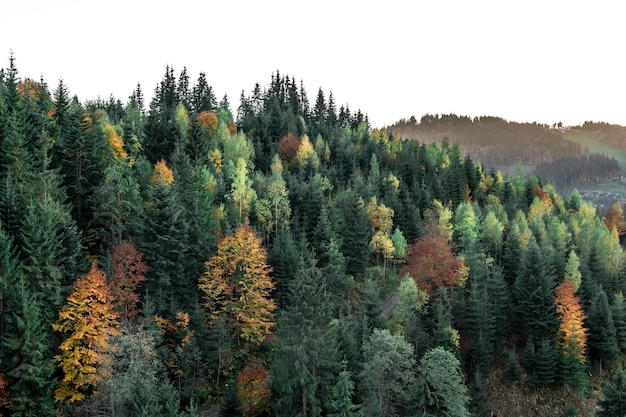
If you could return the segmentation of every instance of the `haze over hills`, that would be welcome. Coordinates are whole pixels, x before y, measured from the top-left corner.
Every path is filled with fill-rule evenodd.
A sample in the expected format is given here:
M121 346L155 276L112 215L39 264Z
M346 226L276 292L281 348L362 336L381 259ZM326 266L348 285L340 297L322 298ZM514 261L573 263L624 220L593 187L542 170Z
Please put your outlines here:
M397 135L405 140L413 139L426 143L441 143L444 138L459 145L464 155L469 155L482 164L485 170L495 169L513 175L519 168L528 173L535 173L540 179L553 181L561 192L567 192L574 188L585 189L591 184L593 189L599 183L614 182L608 188L612 191L621 191L624 187L620 180L626 167L626 157L623 156L626 149L626 127L600 122L586 122L580 126L569 126L511 122L498 117L482 117L472 118L450 114L448 115L424 115L419 121L414 117L400 120L386 129L391 133Z

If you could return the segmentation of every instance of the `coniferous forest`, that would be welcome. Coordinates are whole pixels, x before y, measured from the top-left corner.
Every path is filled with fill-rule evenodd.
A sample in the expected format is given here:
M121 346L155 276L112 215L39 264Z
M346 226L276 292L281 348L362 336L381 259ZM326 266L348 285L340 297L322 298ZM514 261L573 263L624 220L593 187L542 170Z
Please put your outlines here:
M623 406L626 376L621 372L626 345L626 266L620 238L626 229L620 204L602 218L576 191L561 197L552 184L533 175L504 176L498 171L485 169L450 140L426 144L371 127L365 114L334 102L333 95L321 89L309 97L303 82L279 73L241 95L239 108L232 109L227 96L219 100L204 72L195 80L169 66L148 103L139 83L127 99L90 100L73 96L62 80L55 86L21 77L12 55L0 76L0 413L6 416L447 416L608 415Z

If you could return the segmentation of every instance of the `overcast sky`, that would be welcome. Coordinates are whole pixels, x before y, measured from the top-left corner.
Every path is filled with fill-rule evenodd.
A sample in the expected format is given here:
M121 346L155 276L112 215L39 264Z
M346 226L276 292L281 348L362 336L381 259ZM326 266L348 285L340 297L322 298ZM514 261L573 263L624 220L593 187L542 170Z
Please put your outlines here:
M71 0L13 0L2 4L0 22L0 67L7 67L9 52L13 51L21 78L44 78L52 91L61 79L82 101L111 94L125 102L139 81L147 97L151 96L167 65L173 65L176 77L185 66L193 83L202 70L219 98L227 94L235 111L241 92L250 93L257 82L266 87L275 71L303 81L312 104L320 87L328 94L331 90L337 105L348 104L351 110L361 109L377 128L414 115L453 113L466 116L496 115L511 121L576 124L589 120L626 125L626 29L624 7L619 1L483 1L455 0L403 1L389 0L373 2L336 0L332 1L226 0L217 1Z

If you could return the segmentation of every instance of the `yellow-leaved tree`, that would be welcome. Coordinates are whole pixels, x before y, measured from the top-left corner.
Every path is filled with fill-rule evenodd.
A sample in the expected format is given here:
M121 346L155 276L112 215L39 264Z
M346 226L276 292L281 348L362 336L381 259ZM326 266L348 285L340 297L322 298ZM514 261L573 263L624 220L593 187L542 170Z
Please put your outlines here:
M65 337L59 348L61 353L55 357L63 374L55 392L55 401L66 401L70 403L84 399L86 395L93 391L98 380L104 376L101 365L107 360L108 341L110 337L117 334L118 317L112 306L110 291L105 275L98 267L94 260L89 272L84 276L78 279L67 299L67 303L59 313L59 320L52 325L55 331L62 333Z
M206 271L199 279L199 288L204 294L205 306L210 324L223 315L244 341L256 344L260 344L275 325L273 311L277 308L271 296L274 285L270 277L271 268L267 263L267 252L249 224L245 223L238 228L233 235L228 235L218 242L216 255L206 262Z

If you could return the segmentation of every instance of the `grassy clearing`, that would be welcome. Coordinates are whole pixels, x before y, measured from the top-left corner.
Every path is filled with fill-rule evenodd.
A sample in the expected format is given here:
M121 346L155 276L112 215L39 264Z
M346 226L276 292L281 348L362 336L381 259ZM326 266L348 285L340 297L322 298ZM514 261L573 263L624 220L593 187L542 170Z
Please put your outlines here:
M587 148L590 153L597 153L606 155L615 158L622 168L624 173L626 174L626 151L618 149L602 141L602 138L597 134L593 132L587 132L573 129L571 130L566 130L562 135L565 139L579 144L585 148Z

